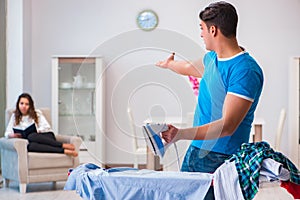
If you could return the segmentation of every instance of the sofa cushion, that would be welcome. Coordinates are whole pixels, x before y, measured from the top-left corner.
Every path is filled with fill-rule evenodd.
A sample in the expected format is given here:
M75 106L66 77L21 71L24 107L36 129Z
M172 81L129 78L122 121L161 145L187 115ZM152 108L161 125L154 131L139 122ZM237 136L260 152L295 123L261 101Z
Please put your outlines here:
M57 168L64 167L70 167L70 169L73 165L73 160L71 156L68 156L64 154L54 153L41 153L29 152L28 155L28 168L31 169L51 168L59 167Z

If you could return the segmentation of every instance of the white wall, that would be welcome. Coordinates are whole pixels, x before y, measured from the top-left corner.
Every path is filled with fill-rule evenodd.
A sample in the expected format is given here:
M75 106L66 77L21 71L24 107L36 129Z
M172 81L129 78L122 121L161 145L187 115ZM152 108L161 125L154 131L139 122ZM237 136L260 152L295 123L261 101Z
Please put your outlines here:
M32 82L31 48L32 41L31 36L31 0L26 0L25 4L22 0L12 0L7 2L7 67L7 103L6 107L10 108L15 107L15 103L19 95L23 92L31 92Z
M300 56L300 46L298 45L300 41L299 32L300 34L300 24L297 22L300 16L300 0L295 0L287 2L283 0L277 1L246 1L249 3L235 1L235 4L238 6L240 15L239 38L240 43L245 46L261 65L264 71L265 77L265 83L261 101L256 114L264 118L266 122L264 130L263 139L267 141L274 145L276 130L281 107L288 108L288 84L289 80L288 73L289 63L292 56ZM282 151L287 154L288 152L288 146L289 136L287 130L288 123L285 124L282 140Z
M31 0L25 0L26 3L24 3L23 8L23 54L23 64L22 66L24 70L23 71L23 91L31 93L32 91L32 86L34 79L32 76L32 66L31 62L32 60L32 51L31 47L32 43L32 35L31 18L32 20L31 13Z
M199 11L212 1L199 1L193 0L186 2L177 0L157 1L142 1L138 0L120 1L114 0L108 1L92 0L88 1L78 0L32 0L31 42L32 84L32 92L38 105L45 106L51 106L51 55L68 54L88 54L95 51L100 47L107 47L105 51L99 51L109 61L128 47L136 48L132 43L142 44L134 40L146 41L146 46L152 43L147 38L152 38L159 30L148 33L139 32L139 38L132 38L132 41L114 40L128 31L134 31L136 27L135 19L138 12L144 9L154 9L159 16L159 28L168 30L174 33L169 39L174 39L174 44L180 42L176 38L177 34L190 39L203 47L200 36L198 16ZM289 58L296 55L300 55L300 24L298 20L300 16L300 0L279 0L275 1L269 0L251 0L245 1L229 0L237 7L240 19L238 29L238 37L240 44L246 48L256 59L263 69L265 76L265 84L260 103L257 110L256 115L265 119L266 123L264 127L263 138L271 144L274 143L278 117L281 107L288 108L288 76ZM186 57L194 58L198 50L200 56L203 52L195 45L196 52L192 49L186 54L182 51L190 47L181 44L182 49L175 45L174 49ZM287 127L285 125L282 151L287 153L288 139ZM173 44L167 40L162 46L168 51L173 51ZM156 48L163 39L156 35L152 46ZM112 45L105 46L105 42L113 40ZM163 58L167 52L160 54L159 60ZM13 82L8 82L8 88L12 87ZM170 48L166 48L166 44L170 44ZM153 53L153 61L156 61ZM119 68L115 64L113 68Z
M23 0L13 0L11 1L7 1L7 91L7 105L6 107L10 108L15 107L15 103L18 96L23 90Z

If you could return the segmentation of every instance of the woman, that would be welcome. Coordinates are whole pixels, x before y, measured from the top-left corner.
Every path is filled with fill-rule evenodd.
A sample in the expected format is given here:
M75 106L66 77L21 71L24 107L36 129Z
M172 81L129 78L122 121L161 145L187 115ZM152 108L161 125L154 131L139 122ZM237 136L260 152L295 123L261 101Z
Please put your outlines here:
M27 147L28 151L31 152L59 153L63 153L72 156L76 157L78 155L73 144L63 143L57 141L53 132L49 124L46 119L43 115L41 111L35 110L34 103L31 96L27 93L22 93L19 97L16 104L16 108L9 122L5 133L5 137L10 138L21 138L28 139L29 143ZM29 135L20 134L18 130L25 130L29 127L34 127L34 131L27 134ZM34 123L35 127L33 125Z

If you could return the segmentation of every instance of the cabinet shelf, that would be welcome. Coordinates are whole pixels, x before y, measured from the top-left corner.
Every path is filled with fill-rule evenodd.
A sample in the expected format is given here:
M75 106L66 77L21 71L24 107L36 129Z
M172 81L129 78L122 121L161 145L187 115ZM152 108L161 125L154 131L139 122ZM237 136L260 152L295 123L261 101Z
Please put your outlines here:
M95 114L59 114L59 117L95 117Z
M95 90L95 87L83 87L79 88L77 87L73 87L67 88L59 87L59 90L72 90L70 91L77 90Z
M73 57L74 58L66 57L60 57L59 59L59 63L62 64L66 63L69 64L71 63L72 64L90 63L95 64L95 58L89 58Z

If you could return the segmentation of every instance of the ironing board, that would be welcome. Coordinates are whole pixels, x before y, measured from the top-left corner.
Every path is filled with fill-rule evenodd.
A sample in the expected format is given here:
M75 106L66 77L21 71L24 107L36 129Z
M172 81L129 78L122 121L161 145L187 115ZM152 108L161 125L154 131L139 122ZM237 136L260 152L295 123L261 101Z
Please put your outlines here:
M196 172L192 173L188 172L168 172L149 170L140 170L133 168L113 168L106 170L100 168L95 165L89 163L78 167L71 173L65 186L64 190L75 190L84 199L105 199L109 200L122 199L128 199L159 200L164 199L168 200L185 199L203 199L211 184L213 178L212 174Z

